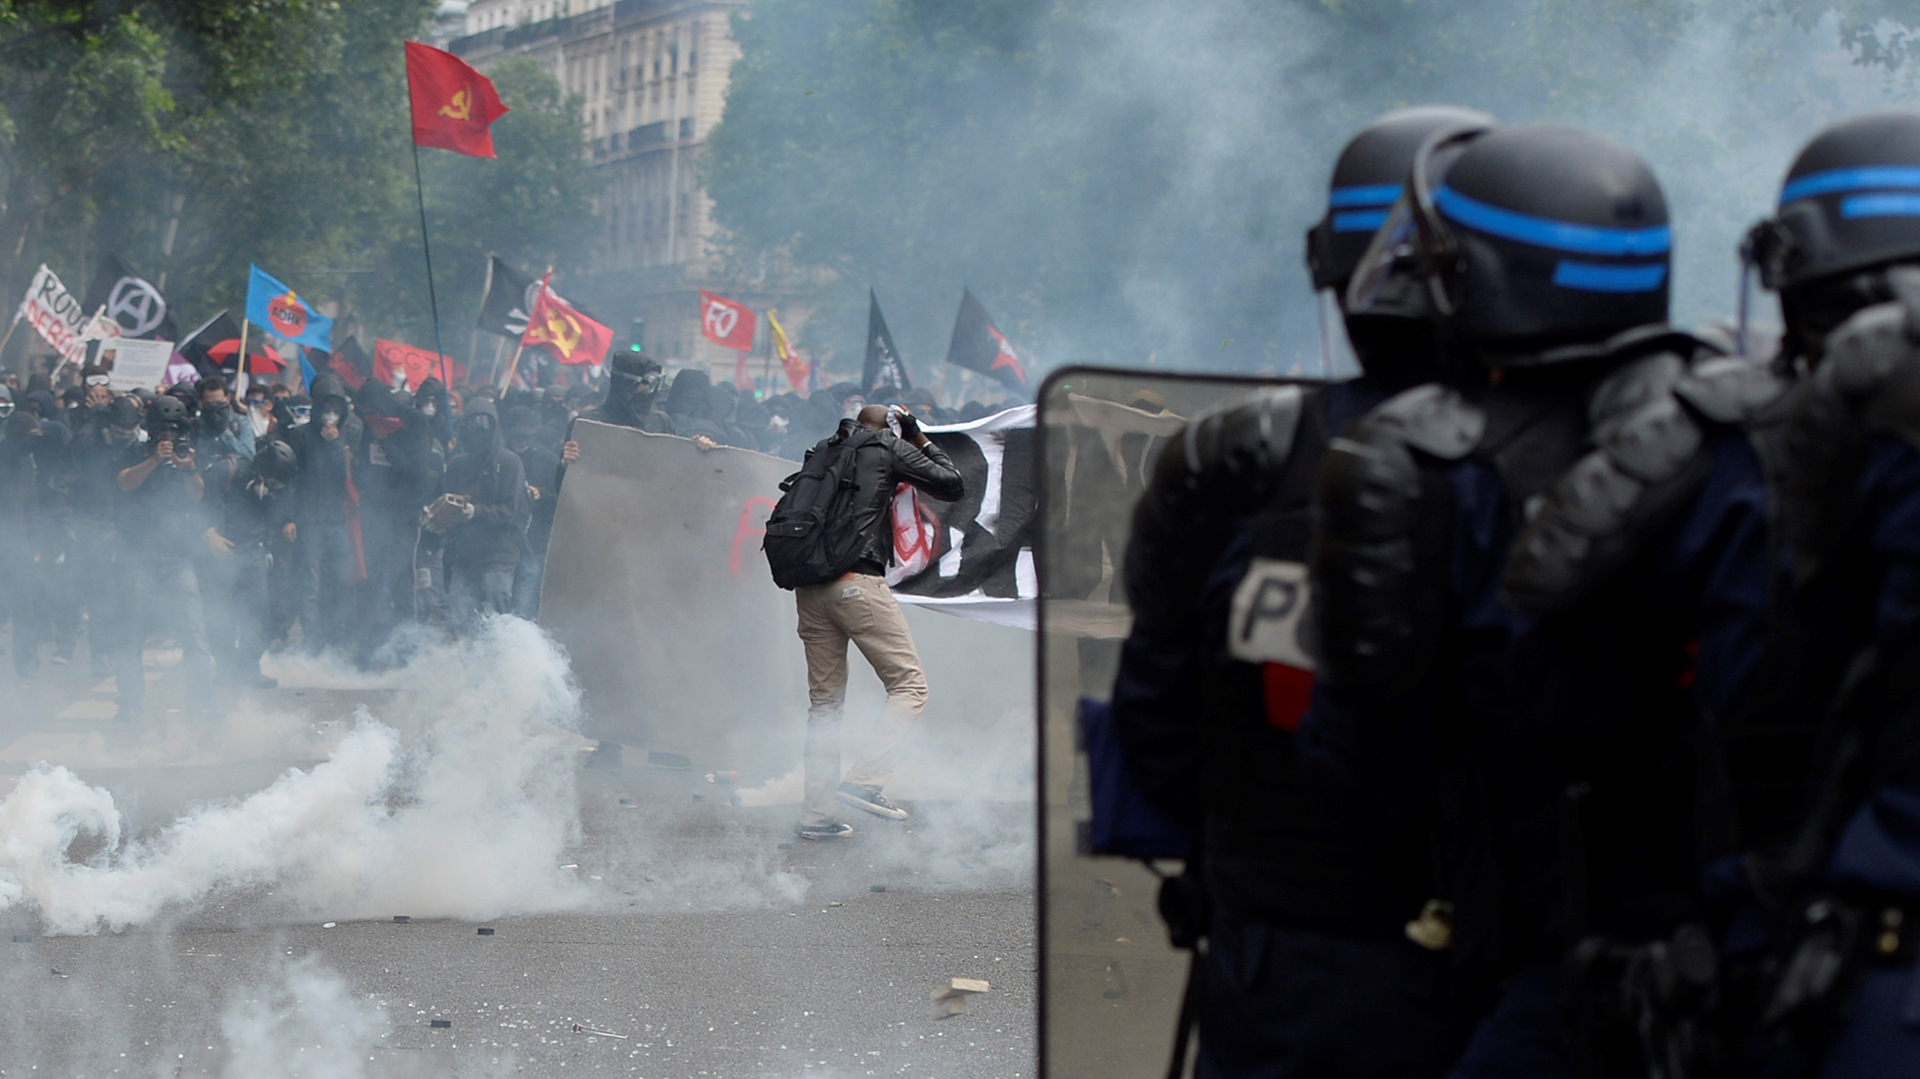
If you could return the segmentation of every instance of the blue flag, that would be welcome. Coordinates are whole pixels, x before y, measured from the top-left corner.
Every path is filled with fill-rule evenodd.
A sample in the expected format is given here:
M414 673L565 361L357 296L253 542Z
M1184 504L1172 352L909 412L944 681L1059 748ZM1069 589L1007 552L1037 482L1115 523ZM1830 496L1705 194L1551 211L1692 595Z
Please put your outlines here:
M246 308L247 320L284 339L322 350L329 350L332 320L320 314L288 287L255 266L251 266Z

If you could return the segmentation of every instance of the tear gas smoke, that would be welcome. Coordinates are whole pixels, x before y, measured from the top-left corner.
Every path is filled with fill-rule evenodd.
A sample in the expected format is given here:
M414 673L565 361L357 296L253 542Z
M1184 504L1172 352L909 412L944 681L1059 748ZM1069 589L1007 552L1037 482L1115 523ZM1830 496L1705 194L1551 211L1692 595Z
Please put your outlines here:
M233 1079L360 1079L367 1075L367 1048L389 1032L391 1025L386 1008L376 1001L356 998L338 974L309 957L283 966L270 980L240 988L231 996L219 1022L228 1052L222 1076Z
M24 775L0 804L0 910L31 904L51 934L87 933L148 923L171 905L194 903L216 889L271 885L297 909L350 917L393 913L470 918L574 908L587 901L586 888L556 868L579 832L574 775L578 697L563 655L537 627L514 618L493 619L474 640L425 649L408 666L384 723L362 709L355 725L323 762L309 770L289 770L267 788L238 801L202 806L151 835L130 835L113 797L62 767L41 765ZM84 836L103 843L98 855L77 863L68 852Z

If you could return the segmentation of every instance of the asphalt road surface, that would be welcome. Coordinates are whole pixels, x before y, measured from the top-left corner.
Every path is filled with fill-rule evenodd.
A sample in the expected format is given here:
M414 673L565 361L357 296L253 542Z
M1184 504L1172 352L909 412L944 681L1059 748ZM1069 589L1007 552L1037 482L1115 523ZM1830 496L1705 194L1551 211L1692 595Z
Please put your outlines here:
M621 1075L670 1077L1033 1076L1035 981L1031 806L1011 803L923 803L905 825L861 818L850 840L811 844L791 837L792 807L730 805L727 785L629 760L625 768L580 768L581 838L566 860L592 898L573 912L464 922L412 918L407 911L349 921L289 908L269 887L217 892L145 926L89 936L49 936L31 908L0 913L0 1076L370 1076ZM136 730L113 720L111 683L88 669L84 648L76 662L0 688L0 796L35 760L51 760L112 791L135 829L154 829L192 805L256 792L286 769L315 763L302 740L339 723L365 692L292 687L222 700L228 717L218 730L195 729L180 718L177 655L149 652L149 719ZM929 992L950 977L986 979L992 987L959 1016L934 1019Z

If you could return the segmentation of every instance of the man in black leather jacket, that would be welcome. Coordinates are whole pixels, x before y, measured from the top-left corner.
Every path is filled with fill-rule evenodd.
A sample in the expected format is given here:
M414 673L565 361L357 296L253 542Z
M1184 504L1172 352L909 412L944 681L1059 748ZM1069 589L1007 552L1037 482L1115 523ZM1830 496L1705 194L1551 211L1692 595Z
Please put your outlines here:
M888 408L875 405L842 422L837 432L808 454L838 447L863 427L877 437L852 451L855 496L850 507L862 554L852 571L835 581L795 590L799 635L806 649L810 704L805 759L805 808L795 833L805 839L837 838L853 831L836 817L836 801L890 820L904 820L909 814L880 795L896 764L904 738L927 701L927 683L905 618L884 579L892 550L890 507L898 485L907 482L939 500L956 501L964 495L964 482L948 455L922 433L910 414L902 414L900 436L887 427ZM848 670L847 645L857 645L887 689L887 709L876 730L845 773L841 773L838 727L844 704Z

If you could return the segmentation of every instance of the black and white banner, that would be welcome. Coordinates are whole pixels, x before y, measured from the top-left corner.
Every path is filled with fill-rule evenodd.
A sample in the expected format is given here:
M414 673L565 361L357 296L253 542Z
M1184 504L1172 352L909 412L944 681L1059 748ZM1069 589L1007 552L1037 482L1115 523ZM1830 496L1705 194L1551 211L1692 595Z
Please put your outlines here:
M966 424L922 428L951 458L965 480L965 496L957 502L938 501L903 483L896 493L892 514L894 557L886 575L899 601L993 623L1031 629L1035 626L1034 602L1039 592L1033 552L1036 505L1033 452L1037 405L1024 405Z

